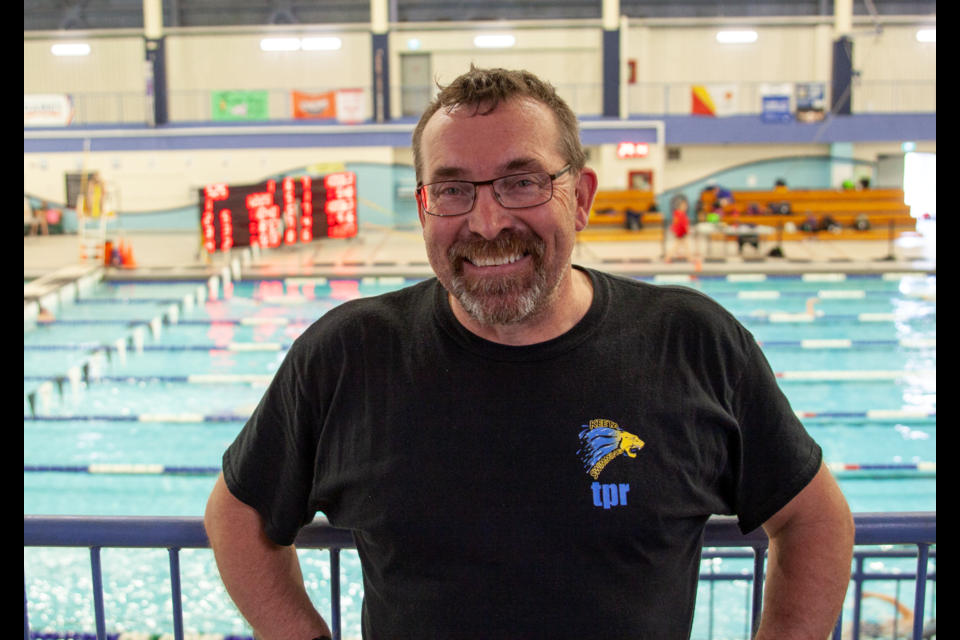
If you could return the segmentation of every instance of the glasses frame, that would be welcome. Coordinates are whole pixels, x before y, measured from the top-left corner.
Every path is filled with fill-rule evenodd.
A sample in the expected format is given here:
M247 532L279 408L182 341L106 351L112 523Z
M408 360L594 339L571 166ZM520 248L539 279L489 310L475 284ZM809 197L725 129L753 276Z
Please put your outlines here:
M499 180L516 176L541 173L546 175L550 178L551 188L550 198L539 204L520 207L507 206L500 200L500 196L493 190L494 196L499 204L505 208L510 210L530 208L543 205L551 201L554 194L554 181L571 170L573 165L569 164L552 174L540 171L529 171L501 176L487 181L453 180L455 179L442 180L426 184L418 183L416 191L416 197L419 205L423 211L429 215L437 217L455 217L465 215L471 212L476 204L479 186L490 185ZM423 203L422 190L429 186L448 182L471 183L474 187L473 201L470 208L466 212L455 214L439 214L428 211Z

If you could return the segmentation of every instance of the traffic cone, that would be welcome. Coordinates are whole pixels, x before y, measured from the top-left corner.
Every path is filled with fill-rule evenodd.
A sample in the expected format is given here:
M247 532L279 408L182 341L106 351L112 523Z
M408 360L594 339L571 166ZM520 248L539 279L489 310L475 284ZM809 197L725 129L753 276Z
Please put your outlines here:
M136 262L133 253L132 246L129 242L122 244L123 248L121 250L122 266L125 268L136 268Z

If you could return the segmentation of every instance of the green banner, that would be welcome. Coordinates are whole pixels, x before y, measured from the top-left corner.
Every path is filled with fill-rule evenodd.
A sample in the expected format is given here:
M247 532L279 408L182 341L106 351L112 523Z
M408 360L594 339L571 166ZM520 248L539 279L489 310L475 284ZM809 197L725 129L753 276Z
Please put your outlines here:
M268 105L268 91L213 91L212 96L212 120L219 121L267 120L269 116Z

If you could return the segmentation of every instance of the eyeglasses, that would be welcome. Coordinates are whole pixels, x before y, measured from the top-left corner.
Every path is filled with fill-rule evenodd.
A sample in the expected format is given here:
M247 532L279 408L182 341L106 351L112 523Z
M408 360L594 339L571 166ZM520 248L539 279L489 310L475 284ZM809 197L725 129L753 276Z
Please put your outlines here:
M446 181L418 185L416 193L420 204L425 212L433 216L443 217L463 215L470 212L475 205L478 187L491 184L495 197L502 206L508 209L520 209L538 206L549 202L553 196L553 181L571 170L570 164L553 174L542 172L526 173L509 175L486 181Z

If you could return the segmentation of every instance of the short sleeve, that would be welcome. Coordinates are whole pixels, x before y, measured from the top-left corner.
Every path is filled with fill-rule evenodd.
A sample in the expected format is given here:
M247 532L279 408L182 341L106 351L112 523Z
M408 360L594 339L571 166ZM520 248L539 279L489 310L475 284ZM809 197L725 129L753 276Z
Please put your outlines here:
M734 390L732 408L739 425L741 449L737 467L733 469L736 485L736 510L741 531L746 534L763 524L805 488L818 472L822 458L822 451L803 426L778 385L774 374L759 347L752 343L741 378Z
M317 404L303 393L297 365L297 354L301 351L296 344L285 359L254 413L225 453L223 459L224 480L228 488L236 498L257 510L263 519L267 536L279 545L291 545L299 530L313 519L317 509L309 503L315 472L316 451L321 421Z

